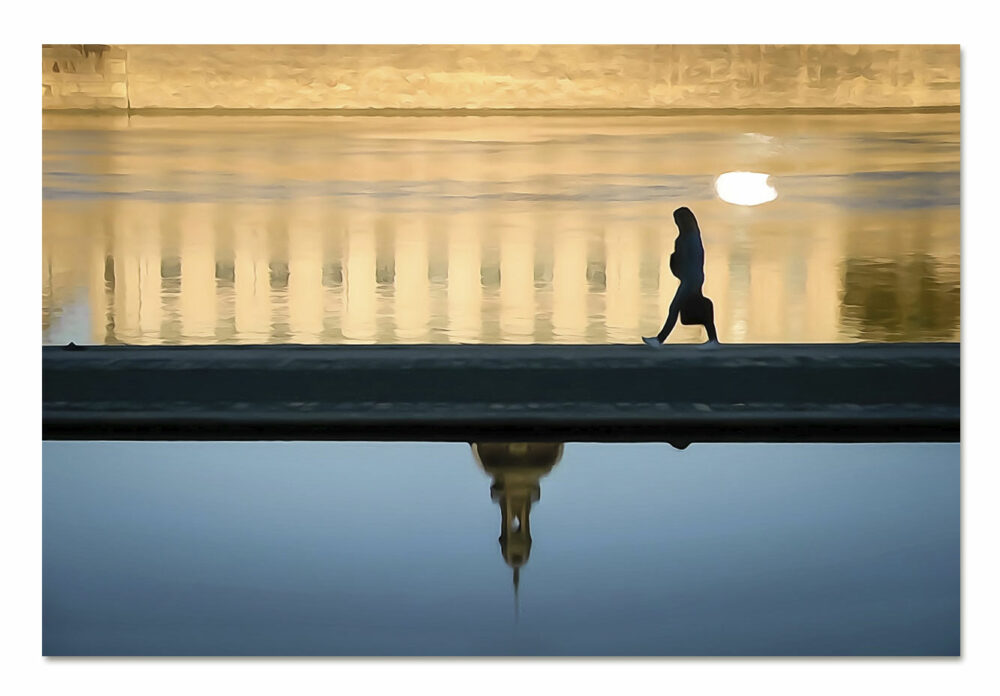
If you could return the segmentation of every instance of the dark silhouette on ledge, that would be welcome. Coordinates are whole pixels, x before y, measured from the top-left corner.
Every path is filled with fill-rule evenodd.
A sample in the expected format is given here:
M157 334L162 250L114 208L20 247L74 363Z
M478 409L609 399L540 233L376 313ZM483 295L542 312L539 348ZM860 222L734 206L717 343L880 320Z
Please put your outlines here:
M643 341L650 345L658 346L665 341L675 326L678 319L685 325L701 325L706 328L709 343L718 343L714 320L714 308L711 300L703 295L702 288L705 280L704 263L704 251L699 226L693 213L685 206L674 211L674 219L679 231L669 262L671 273L680 280L680 284L670 305L667 319L656 337L643 337Z

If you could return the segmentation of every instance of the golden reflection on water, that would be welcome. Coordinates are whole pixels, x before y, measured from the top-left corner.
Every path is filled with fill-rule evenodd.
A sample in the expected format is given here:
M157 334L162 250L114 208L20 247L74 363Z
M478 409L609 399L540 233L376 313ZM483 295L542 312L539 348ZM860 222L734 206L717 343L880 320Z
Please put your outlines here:
M679 205L691 206L701 224L706 250L706 294L714 301L720 338L723 342L957 341L959 334L958 114L853 114L840 116L497 117L46 117L43 138L43 341L90 343L583 343L634 342L658 330L677 283L666 264L676 233L671 213ZM749 207L723 202L714 187L719 174L736 171L766 172L778 198ZM703 341L701 327L678 327L670 341Z

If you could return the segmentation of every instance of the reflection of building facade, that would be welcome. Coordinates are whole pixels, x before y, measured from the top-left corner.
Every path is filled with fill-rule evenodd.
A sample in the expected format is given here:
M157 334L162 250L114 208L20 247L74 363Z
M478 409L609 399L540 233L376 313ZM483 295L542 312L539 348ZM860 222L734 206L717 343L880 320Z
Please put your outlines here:
M561 458L563 450L563 443L476 443L472 444L473 455L484 471L494 479L490 490L492 499L499 505L501 512L501 533L499 539L502 555L506 563L513 569L515 592L518 586L520 569L529 561L532 543L530 528L531 505L540 499L540 479L548 474Z
M958 336L960 309L960 263L958 246L950 249L947 238L940 233L948 222L932 211L913 221L911 226L890 238L881 238L857 232L851 232L851 252L837 270L842 276L844 292L839 308L839 321L863 341L909 341L914 336Z
M532 122L532 127L429 123L417 136L393 138L364 120L330 138L325 129L302 136L279 130L244 139L213 131L216 120L191 132L151 128L100 131L99 153L58 165L78 171L104 195L43 201L43 323L48 341L68 335L63 319L78 305L90 323L70 334L76 342L178 343L233 342L359 343L457 342L634 342L660 325L677 283L666 264L676 232L670 216L678 201L647 182L663 177L710 183L709 173L753 161L776 173L779 199L751 211L691 192L706 246L706 293L713 301L722 342L820 342L857 339L859 322L839 309L845 292L844 258L854 259L849 282L859 284L867 259L903 258L912 248L929 257L944 292L958 287L958 207L952 206L907 210L848 207L808 201L818 185L832 201L853 200L872 193L836 176L798 184L789 170L849 171L856 166L878 167L863 150L798 154L795 162L768 144L744 137L742 122L702 120L699 129L739 129L719 143L670 136L665 146L647 144L664 135L662 121ZM946 168L954 154L946 148L893 152L900 166ZM909 340L955 340L958 326L911 324ZM76 142L46 132L46 157L69 159ZM292 182L301 192L272 198L264 181ZM701 341L702 328L679 326L671 340ZM930 125L945 132L958 124L945 115ZM585 147L593 131L614 144ZM767 120L753 127L775 131L789 126ZM672 116L670 128L695 128ZM281 138L298 138L302 145L289 148Z
M351 343L500 342L629 343L660 325L676 283L665 264L672 244L671 229L625 229L613 223L607 233L556 230L542 239L516 235L488 235L458 224L441 236L417 229L373 229L358 223L331 238L311 226L270 229L249 213L228 212L231 228L215 229L211 206L183 211L177 229L140 224L155 208L128 205L113 210L113 226L73 239L48 235L43 242L43 326L47 331L63 305L84 301L91 322L76 342L175 343L238 342ZM846 281L857 287L867 269L879 270L863 256L853 256L834 232L824 233L821 222L816 237L791 253L768 252L750 229L735 228L706 244L707 295L712 297L723 342L833 342L852 335L854 314L840 311ZM947 239L917 246L940 275L933 280L945 292L958 291L957 253L949 253ZM909 340L942 340L957 335L957 322L942 321L910 326ZM702 341L701 327L678 326L677 341ZM379 251L384 241L390 243L387 282L380 282ZM490 286L490 257L498 257L497 284ZM428 276L433 264L444 268L444 277L435 283ZM841 258L853 258L846 276ZM534 248L550 245L552 250L543 255ZM902 250L887 256L906 260ZM62 224L53 212L48 224Z

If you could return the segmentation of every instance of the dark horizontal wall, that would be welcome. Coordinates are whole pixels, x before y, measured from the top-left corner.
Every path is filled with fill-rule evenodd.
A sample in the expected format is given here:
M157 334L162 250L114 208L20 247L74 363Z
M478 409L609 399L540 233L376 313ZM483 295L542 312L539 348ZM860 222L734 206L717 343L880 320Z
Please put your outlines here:
M517 439L522 438L599 440L666 439L670 441L823 438L838 440L954 440L959 437L959 344L812 344L806 345L643 346L447 345L401 346L218 346L43 348L43 431L46 438L152 437L294 439L298 437L445 440Z

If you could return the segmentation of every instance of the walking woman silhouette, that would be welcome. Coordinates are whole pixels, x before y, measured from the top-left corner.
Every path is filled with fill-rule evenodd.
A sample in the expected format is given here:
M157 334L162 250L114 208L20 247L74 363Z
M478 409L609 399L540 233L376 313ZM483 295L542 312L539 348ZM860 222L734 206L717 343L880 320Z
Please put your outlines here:
M657 347L665 341L673 329L679 317L683 325L704 325L708 336L708 342L718 343L714 320L714 308L711 300L704 296L702 290L705 278L704 267L704 251L699 226L693 213L685 206L674 211L674 219L679 231L669 262L671 273L680 280L680 284L669 307L669 311L665 323L656 337L642 337L645 343Z

